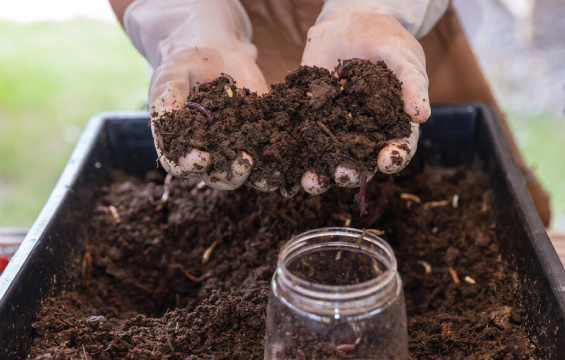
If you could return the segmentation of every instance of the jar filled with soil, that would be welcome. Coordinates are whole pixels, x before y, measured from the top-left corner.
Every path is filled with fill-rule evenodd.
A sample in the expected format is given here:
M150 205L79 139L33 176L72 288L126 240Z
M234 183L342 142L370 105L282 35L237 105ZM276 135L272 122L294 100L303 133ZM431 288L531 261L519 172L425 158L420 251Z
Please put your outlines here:
M272 289L268 304L265 349L265 360L283 359L408 359L406 312L401 279L397 271L397 263L392 249L385 240L373 234L350 228L323 228L304 233L290 240L284 247L279 255L276 272L272 280Z

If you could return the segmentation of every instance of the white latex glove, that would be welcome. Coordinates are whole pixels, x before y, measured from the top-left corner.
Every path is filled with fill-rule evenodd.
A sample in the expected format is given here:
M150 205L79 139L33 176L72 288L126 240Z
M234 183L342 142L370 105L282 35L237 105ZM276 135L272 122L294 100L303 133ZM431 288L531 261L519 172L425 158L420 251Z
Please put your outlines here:
M153 120L169 110L183 108L190 91L196 82L200 82L214 78L223 73L230 74L235 78L238 87L245 87L260 94L267 92L268 88L264 78L255 61L257 54L255 46L250 42L251 34L251 26L246 13L238 0L136 0L126 10L124 16L124 28L138 50L145 56L155 69L150 85L149 102ZM210 187L226 190L234 189L244 184L252 169L253 159L243 151L232 164L232 177L225 172L216 172L209 174L205 171L211 166L211 158L209 153L195 149L178 159L170 159L162 155L161 146L152 126L157 152L162 166L171 174L181 177L201 176Z
M430 107L428 95L428 80L423 49L414 35L423 36L430 30L447 8L448 0L327 0L314 26L309 30L307 44L303 55L302 64L319 66L332 70L340 59L360 58L376 62L382 59L402 83L402 97L405 103L405 111L412 119L412 134L406 138L394 140L381 150L377 159L378 170L384 173L391 174L402 170L410 161L416 150L419 133L419 123L425 122L430 115ZM356 187L360 185L360 173L343 164L336 167L334 179L338 186ZM302 179L302 187L311 194L318 194L327 190L330 186L323 186L319 180L324 175L307 172ZM368 180L375 174L369 174Z

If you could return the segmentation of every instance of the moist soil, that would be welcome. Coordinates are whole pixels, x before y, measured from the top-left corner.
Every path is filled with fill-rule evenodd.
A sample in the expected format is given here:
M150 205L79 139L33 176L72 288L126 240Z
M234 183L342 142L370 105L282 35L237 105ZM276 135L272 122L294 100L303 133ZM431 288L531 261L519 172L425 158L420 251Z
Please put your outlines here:
M243 150L254 159L250 182L256 182L266 178L269 186L290 189L299 182L304 172L311 170L330 176L338 163L344 163L350 167L371 172L375 171L378 152L385 146L388 140L405 137L410 134L410 118L404 111L404 104L401 98L401 83L383 61L373 64L367 60L351 59L339 64L333 72L323 68L303 66L289 73L283 82L272 85L272 91L260 97L246 89L238 89L229 75L223 75L211 81L198 84L187 98L187 108L166 113L153 121L155 132L158 138L157 145L167 157L175 162L194 148L211 153L212 165L206 170L209 175L216 171L227 173L231 177L231 164Z
M376 176L368 185L372 201L368 203L369 215L359 218L356 204L351 201L356 189L333 188L321 196L310 196L301 191L292 199L244 188L233 191L216 191L196 182L168 181L159 172L149 172L144 179L117 176L113 185L104 188L94 208L83 253L75 270L69 266L66 290L46 300L34 324L35 338L29 355L30 359L263 359L266 308L270 282L280 248L293 236L311 229L332 226L347 226L379 232L394 247L403 281L407 307L410 355L412 359L538 359L533 345L528 341L522 321L523 312L516 300L516 279L501 257L484 185L476 172L460 169L416 169L413 165L397 176ZM351 358L351 352L325 348L319 350L297 337L297 346L287 354L287 359Z

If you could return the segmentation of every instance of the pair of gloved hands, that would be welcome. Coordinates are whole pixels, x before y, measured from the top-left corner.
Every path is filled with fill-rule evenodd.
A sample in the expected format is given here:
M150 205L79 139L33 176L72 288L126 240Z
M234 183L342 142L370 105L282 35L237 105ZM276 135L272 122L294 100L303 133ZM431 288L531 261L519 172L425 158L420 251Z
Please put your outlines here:
M124 27L134 44L156 69L151 80L149 99L153 119L172 109L182 109L191 89L196 83L213 78L222 73L230 74L237 82L237 87L245 87L260 94L268 92L269 88L256 62L256 48L251 42L251 26L245 10L237 0L136 0L127 9L124 16ZM406 166L415 152L418 138L418 126L430 116L430 109L424 51L415 37L427 33L444 11L449 0L426 1L404 0L327 0L315 25L310 28L302 60L302 65L314 65L333 70L339 59L360 58L376 61L383 60L403 83L402 94L406 112L412 119L412 134L408 137L391 141L378 155L377 166L379 171L389 174L398 172ZM210 187L228 190L235 189L246 183L253 166L253 160L245 151L239 156L249 161L233 161L232 174L220 173L206 174L212 160L208 153L195 149L176 160L162 156L157 146L157 151L162 165L169 173L181 177L201 176ZM319 194L327 190L325 175L307 171L293 191L281 190L283 196L291 196L302 186L308 193ZM344 164L336 167L333 180L338 186L359 187L360 173ZM264 179L248 185L266 191L276 190L267 186L268 181ZM392 153L404 159L401 164L392 161Z

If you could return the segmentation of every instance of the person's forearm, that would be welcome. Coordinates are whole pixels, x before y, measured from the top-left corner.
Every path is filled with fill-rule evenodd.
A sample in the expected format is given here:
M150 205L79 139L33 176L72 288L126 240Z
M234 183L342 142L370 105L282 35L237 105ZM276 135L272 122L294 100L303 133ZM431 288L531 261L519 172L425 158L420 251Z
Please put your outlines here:
M126 9L134 0L109 0L111 6L118 19L123 26L123 16Z
M325 4L321 13L317 20L319 22L327 18L334 16L341 16L348 11L368 12L372 11L393 16L416 38L420 38L427 34L445 12L450 0L324 0Z

